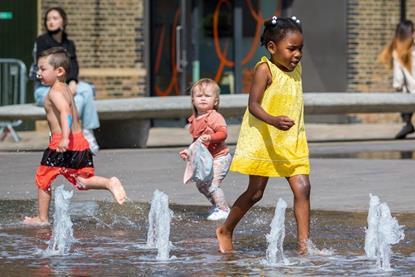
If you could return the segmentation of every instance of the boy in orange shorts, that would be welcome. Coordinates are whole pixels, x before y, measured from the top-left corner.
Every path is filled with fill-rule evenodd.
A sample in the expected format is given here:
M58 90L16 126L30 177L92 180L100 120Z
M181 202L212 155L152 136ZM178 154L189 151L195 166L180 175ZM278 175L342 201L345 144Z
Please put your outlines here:
M119 179L115 177L109 178L94 176L93 156L89 149L89 145L83 135L72 93L69 88L65 83L65 76L69 69L69 57L65 49L61 47L55 47L42 52L38 60L39 78L43 84L51 87L45 100L44 106L48 123L52 136L48 147L44 152L41 163L36 172L35 179L38 189L38 207L39 215L34 217L25 217L24 223L33 225L44 224L48 224L48 214L51 197L51 184L58 175L62 175L79 190L96 189L105 189L110 191L113 195L116 201L121 205L125 201L126 195L123 187Z

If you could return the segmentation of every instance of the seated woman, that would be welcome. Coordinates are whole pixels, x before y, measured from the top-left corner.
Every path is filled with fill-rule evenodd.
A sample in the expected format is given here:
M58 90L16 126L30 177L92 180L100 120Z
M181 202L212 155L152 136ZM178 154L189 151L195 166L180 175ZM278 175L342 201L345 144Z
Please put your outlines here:
M95 153L100 150L93 133L93 129L99 128L99 123L98 114L94 102L94 92L93 88L90 84L78 80L79 68L76 53L76 48L74 42L68 39L65 29L67 22L67 17L65 11L59 7L53 7L46 11L44 19L44 25L47 32L38 37L35 44L36 60L37 60L41 52L52 47L64 47L70 56L70 70L66 81L74 95L74 98L82 125L84 136L88 141L92 152ZM37 105L42 106L44 105L44 100L50 87L43 86L39 81L36 81L35 86L35 100Z

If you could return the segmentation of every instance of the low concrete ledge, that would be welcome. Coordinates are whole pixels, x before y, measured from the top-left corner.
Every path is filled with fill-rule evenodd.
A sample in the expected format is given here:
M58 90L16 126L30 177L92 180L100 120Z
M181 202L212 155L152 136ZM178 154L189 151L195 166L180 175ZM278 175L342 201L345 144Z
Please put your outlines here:
M401 112L411 112L415 111L415 94L389 93L304 93L305 114L335 114L358 113L378 113ZM125 99L117 99L101 100L97 101L97 108L102 119L111 118L111 119L120 118L163 118L186 117L191 113L191 106L189 96L176 96L172 97L156 97ZM220 111L225 117L234 116L241 116L246 109L248 101L248 94L237 94L235 95L221 95Z
M44 108L36 106L35 104L21 104L17 105L0 106L0 120L13 120L17 119L28 120L38 120L45 119L45 113Z
M157 97L95 100L101 123L101 127L96 134L100 144L104 147L145 147L150 126L150 119L157 118L169 118L186 117L190 115L191 111L190 96L174 96L170 97ZM415 112L415 94L391 93L304 93L305 114L332 114L365 113ZM32 104L0 106L0 120L13 120L17 119L28 120L39 120L45 118L45 110ZM220 112L226 117L243 115L248 103L248 94L238 94L236 95L221 95Z
M415 94L391 93L349 93L305 93L304 98L305 112L308 114L334 114L357 113L378 113L401 112L415 112ZM169 118L188 116L191 112L190 96L173 96L171 97L156 97L136 98L95 100L97 109L101 120L136 119ZM18 105L4 106L0 107L0 120L26 119L37 120L46 118L42 107L38 107L33 104ZM238 116L242 115L246 108L248 100L248 94L238 94L234 95L221 95L220 112L226 116Z
M346 93L304 93L304 99L305 113L310 114L335 114L358 113L379 113L402 112L415 112L415 94L391 93Z

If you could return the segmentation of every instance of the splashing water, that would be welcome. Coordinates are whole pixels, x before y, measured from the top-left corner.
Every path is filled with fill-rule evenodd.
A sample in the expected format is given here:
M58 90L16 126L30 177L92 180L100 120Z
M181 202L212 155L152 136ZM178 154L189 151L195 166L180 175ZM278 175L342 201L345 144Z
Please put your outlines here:
M380 201L378 197L371 194L369 194L370 198L368 216L367 220L368 222L368 227L365 232L365 244L364 248L366 255L369 259L376 259L377 255L378 233L379 217L380 217L378 208Z
M378 268L382 270L391 270L390 259L392 254L391 245L396 244L405 237L403 228L394 217L391 216L390 209L386 203L380 203L379 198L370 194L370 205L368 217L368 229L366 230L365 247L366 256L371 259L376 259Z
M266 258L265 263L269 265L285 265L289 264L288 259L284 256L283 249L283 244L285 236L285 211L287 207L287 203L282 199L280 198L277 203L273 219L271 223L271 229L270 233L266 235L266 239L268 243L268 247L266 251Z
M75 240L73 233L72 222L68 211L69 209L70 201L73 195L73 191L64 191L64 185L58 186L55 191L55 199L54 201L55 205L54 220L52 233L52 237L49 242L48 247L43 253L48 256L59 255L64 255L69 253L72 244Z
M328 248L319 249L309 238L307 241L307 254L311 256L332 256L335 252L335 250L331 248L327 249Z
M157 249L146 247L150 203L129 203L120 207L109 201L97 201L96 219L85 212L71 215L74 235L77 241L73 243L69 255L46 257L41 254L48 246L53 224L53 211L50 216L51 226L39 228L21 228L20 216L37 206L35 200L0 200L0 260L1 276L26 276L30 275L49 276L73 275L82 276L98 275L105 276L218 276L222 275L243 276L388 276L414 276L415 269L415 213L391 214L398 219L400 225L405 225L405 239L392 247L393 253L390 261L393 272L377 270L376 260L368 260L365 256L361 256L364 244L364 231L361 226L367 226L367 214L342 212L314 211L312 219L312 239L318 247L324 243L326 248L333 247L337 253L330 257L317 255L298 256L295 251L296 241L296 227L294 214L286 208L285 221L284 255L289 259L290 265L275 266L264 264L265 254L268 244L265 237L271 230L270 225L273 218L278 197L272 208L256 207L245 218L237 233L237 251L233 254L224 256L217 251L217 243L214 238L215 224L204 219L205 206L173 206L169 201L169 208L175 212L171 222L170 240L175 245L170 250L170 258L166 261L156 261ZM126 221L111 224L118 218L124 216L135 223L135 228ZM75 204L75 191L70 206ZM102 220L108 227L98 225ZM77 204L89 206L84 201ZM173 261L173 254L178 257Z
M377 265L381 267L384 270L390 270L390 258L392 254L391 245L396 244L405 237L403 228L404 226L399 225L398 221L393 217L391 215L390 210L386 203L382 203L379 207L380 211L379 228L379 233L378 237L379 245L379 250L380 254L377 259Z
M147 235L147 247L152 248L158 248L157 260L168 260L171 244L169 240L170 234L170 227L171 219L174 213L169 209L168 202L168 196L164 193L157 190L153 193L153 198L151 202L151 206L149 214L149 227Z

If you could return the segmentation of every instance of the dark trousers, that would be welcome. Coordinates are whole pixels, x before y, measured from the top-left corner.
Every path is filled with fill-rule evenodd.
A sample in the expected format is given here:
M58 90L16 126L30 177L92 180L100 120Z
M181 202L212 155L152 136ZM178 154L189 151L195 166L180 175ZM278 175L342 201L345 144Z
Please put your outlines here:
M404 123L406 123L408 125L412 125L412 117L413 113L401 113L401 117Z

